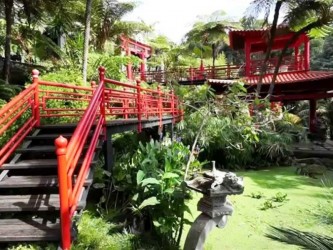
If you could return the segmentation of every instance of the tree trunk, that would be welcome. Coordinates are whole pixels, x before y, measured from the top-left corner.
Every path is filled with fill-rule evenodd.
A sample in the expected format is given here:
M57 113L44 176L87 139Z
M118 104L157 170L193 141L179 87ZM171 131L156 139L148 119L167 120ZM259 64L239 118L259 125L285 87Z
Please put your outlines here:
M3 67L2 76L4 80L7 84L9 83L10 67L11 41L12 26L13 18L12 12L13 8L13 0L8 0L4 1L5 5L5 12L6 26L6 30L5 49L5 58Z
M270 86L268 93L268 97L270 98L273 93L277 76L279 72L279 69L282 63L283 57L285 54L290 45L294 43L298 38L301 34L305 33L311 30L311 29L320 27L323 25L321 21L320 20L316 20L318 21L309 24L298 31L294 33L294 34L288 41L279 56L277 64L275 68L274 72Z
M266 73L267 67L267 63L269 59L271 52L275 36L277 25L278 20L279 16L279 12L284 1L277 1L276 5L275 6L274 17L271 29L270 30L270 35L268 43L264 61L261 67L259 79L257 85L257 96L260 96L261 89L262 83L263 78Z
M212 64L214 70L215 68L215 61L216 59L215 46L216 48L215 44L212 44L212 61L213 59Z
M85 22L85 26L84 43L83 60L82 71L83 79L83 83L86 84L87 78L87 69L88 59L89 49L90 31L91 16L92 4L92 0L87 0L86 3Z

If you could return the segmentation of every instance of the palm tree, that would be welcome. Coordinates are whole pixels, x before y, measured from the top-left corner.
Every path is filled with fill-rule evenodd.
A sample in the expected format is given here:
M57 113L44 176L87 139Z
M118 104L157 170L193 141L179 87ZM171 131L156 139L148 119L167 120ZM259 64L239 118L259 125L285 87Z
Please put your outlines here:
M5 13L6 25L6 29L5 48L5 57L3 69L2 74L3 80L4 78L5 83L9 84L10 64L11 42L12 25L13 21L13 9L14 1L12 0L5 0L7 1L3 1Z
M135 3L121 3L114 0L98 0L93 3L92 10L94 14L92 18L92 27L94 42L96 50L100 51L104 51L105 45L108 40L116 39L118 34L124 33L125 35L129 35L137 33L144 31L149 31L152 29L143 23L133 22L125 22L120 20L124 15L132 11L135 7Z
M84 42L83 61L82 69L83 79L83 83L86 83L87 77L87 68L88 60L89 48L90 30L91 15L92 5L92 0L87 0L86 2L85 21L85 27Z
M186 40L188 44L193 44L193 42L200 43L204 45L208 45L211 47L212 55L212 66L215 67L215 61L224 44L227 43L227 30L231 28L231 26L222 21L211 21L206 23L199 22L194 25L192 29L185 36ZM205 49L202 46L201 49Z
M288 228L280 228L272 226L270 234L266 234L266 236L274 240L282 242L289 244L296 245L300 246L306 249L319 250L329 250L333 249L333 237L325 236L309 232L304 232L296 229Z
M270 57L271 52L272 50L273 42L275 37L277 25L281 8L283 4L287 0L277 0L279 1L271 0L255 0L250 3L250 5L247 10L248 16L249 14L248 19L251 19L250 20L255 16L256 16L263 11L264 11L265 15L264 16L264 20L262 25L263 27L268 24L268 20L273 5L275 4L274 15L273 21L269 31L267 47L263 64L261 66L260 74L259 79L257 84L257 88L256 93L258 97L260 94L262 84L263 76L265 75L267 68L267 63Z
M295 1L290 4L290 8L285 18L284 22L289 24L290 27L296 31L293 35L288 41L285 45L279 56L277 64L275 68L270 87L268 92L268 96L271 96L273 93L277 76L284 56L287 50L298 38L302 34L307 33L313 37L323 37L328 35L332 30L330 26L333 22L333 13L332 9L333 5L333 1L328 1L324 0L318 1L307 0L302 2Z

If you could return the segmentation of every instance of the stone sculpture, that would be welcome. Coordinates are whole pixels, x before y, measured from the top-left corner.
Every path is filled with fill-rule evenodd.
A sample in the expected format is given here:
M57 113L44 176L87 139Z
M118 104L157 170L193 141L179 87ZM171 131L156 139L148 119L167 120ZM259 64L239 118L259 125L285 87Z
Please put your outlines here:
M233 211L232 203L227 200L227 195L241 194L244 190L243 177L238 177L235 173L216 170L214 160L212 171L204 172L202 176L198 176L192 180L186 182L188 188L192 189L203 194L203 196L198 203L198 211L202 212L193 223L186 239L184 250L202 250L204 245L205 240L210 231L215 227L222 228L227 224L227 216L232 215Z

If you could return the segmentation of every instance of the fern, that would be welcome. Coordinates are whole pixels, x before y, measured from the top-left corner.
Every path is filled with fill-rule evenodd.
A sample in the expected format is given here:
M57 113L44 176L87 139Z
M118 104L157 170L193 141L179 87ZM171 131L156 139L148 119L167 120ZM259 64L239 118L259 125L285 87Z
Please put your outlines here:
M306 249L319 250L329 250L333 249L333 238L328 236L320 235L315 233L299 231L300 230L289 228L279 228L271 225L271 232L268 234L266 234L267 237L277 241L283 242L288 244L297 245L302 247Z

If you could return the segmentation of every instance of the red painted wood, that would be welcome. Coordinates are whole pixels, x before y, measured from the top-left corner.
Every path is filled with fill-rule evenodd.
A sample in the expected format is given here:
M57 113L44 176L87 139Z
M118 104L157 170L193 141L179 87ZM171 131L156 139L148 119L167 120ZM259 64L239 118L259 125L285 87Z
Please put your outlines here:
M70 212L69 207L69 203L68 186L67 182L68 164L66 157L67 151L68 140L60 135L55 141L56 151L58 162L58 178L59 186L60 208L61 232L62 249L69 250L71 245L71 219L69 213Z

